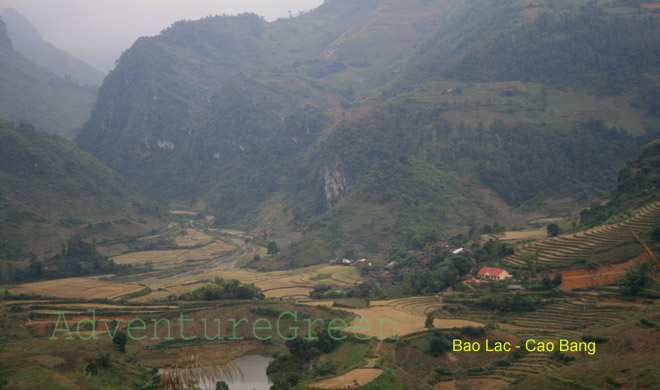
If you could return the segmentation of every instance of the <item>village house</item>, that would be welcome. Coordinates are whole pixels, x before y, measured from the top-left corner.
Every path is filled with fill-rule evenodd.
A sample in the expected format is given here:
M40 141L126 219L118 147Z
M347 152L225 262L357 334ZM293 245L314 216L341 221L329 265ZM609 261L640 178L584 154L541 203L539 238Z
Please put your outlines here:
M487 267L483 267L478 273L478 278L485 280L504 280L508 279L512 277L506 270L497 268Z

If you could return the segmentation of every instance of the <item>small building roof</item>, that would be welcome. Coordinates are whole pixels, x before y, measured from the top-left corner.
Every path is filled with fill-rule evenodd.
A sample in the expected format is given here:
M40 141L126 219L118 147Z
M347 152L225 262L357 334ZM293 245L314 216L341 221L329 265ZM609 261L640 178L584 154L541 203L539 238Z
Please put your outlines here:
M487 274L491 276L498 276L504 272L506 272L506 270L497 268L489 267L483 267L478 273L478 275L485 275Z

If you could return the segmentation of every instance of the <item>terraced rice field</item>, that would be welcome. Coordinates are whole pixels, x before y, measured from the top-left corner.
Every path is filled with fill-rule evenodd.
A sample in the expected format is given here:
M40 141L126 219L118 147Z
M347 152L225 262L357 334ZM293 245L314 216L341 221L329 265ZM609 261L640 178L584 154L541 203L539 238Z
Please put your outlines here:
M632 217L620 223L593 228L582 232L554 237L524 245L516 249L515 253L503 260L507 267L511 269L528 269L526 258L537 259L532 261L540 266L555 268L570 268L578 261L590 258L601 252L612 249L623 242L634 240L631 230L639 231L648 229L655 225L660 219L660 202L656 202L636 210Z
M557 345L559 338L565 338L571 341L580 341L582 335L590 329L604 327L616 324L631 318L640 309L634 305L618 305L614 303L603 302L599 298L602 294L592 291L578 293L573 296L563 298L533 311L506 315L484 310L472 310L459 316L459 318L468 318L485 323L493 321L500 329L521 339L532 339L545 342L551 341ZM491 367L489 371L483 374L475 376L475 378L499 380L511 382L521 377L535 375L540 372L558 367L562 364L550 358L548 352L531 352L520 359L512 360L510 366L502 367ZM601 293L608 294L614 292L604 289Z
M379 319L383 321L383 337L387 338L392 336L392 324L384 321L392 318L396 324L396 336L401 336L426 330L424 326L426 314L442 306L442 302L439 296L431 296L429 297L414 297L390 300L376 301L371 301L369 308L357 309L342 308L370 321L373 328L369 330L357 332L362 334L374 337L380 337L380 324ZM438 329L448 329L467 326L483 326L483 323L462 319L434 319L434 326ZM306 301L301 303L314 306L319 305L332 306L332 301ZM347 332L353 332L352 327L348 327ZM366 326L365 322L358 326Z
M393 319L396 325L396 335L401 336L426 330L424 326L427 313L441 306L440 297L415 297L381 301L371 301L369 308L354 309L342 308L355 314L361 318L368 319L373 328L357 332L368 336L388 338L393 336L393 324L386 320ZM434 326L439 329L448 329L467 326L483 326L482 323L461 319L435 319ZM332 302L307 301L302 303L313 306L320 305L332 306ZM364 322L357 325L361 327L368 325ZM353 328L349 327L346 332L353 332ZM381 321L383 325L381 335Z
M414 297L391 300L383 301L372 301L370 306L386 306L398 311L425 318L427 313L438 308L442 305L440 297L434 296L430 297Z
M562 283L558 288L562 290L569 290L589 287L599 285L610 284L615 282L623 277L627 269L635 264L651 259L647 253L643 253L626 262L607 266L600 266L597 270L578 269L562 271Z
M247 234L245 233L247 232L237 230L227 229L221 229L220 232L223 233L231 235L240 236Z
M491 390L499 390L508 385L507 381L496 379L468 379L466 380L457 380L445 382L441 382L435 385L434 390L445 390L468 389Z
M197 245L204 245L213 241L212 237L207 234L194 229L188 228L185 235L176 238L175 240L176 244L180 247L189 247Z
M369 368L362 368L353 370L343 375L327 379L317 382L307 384L307 386L313 388L328 389L352 387L356 387L355 382L361 385L367 384L375 379L383 372L381 369Z
M371 306L365 309L353 309L343 308L342 310L349 311L370 322L372 328L356 331L358 333L373 337L390 338L396 335L399 337L412 333L425 331L425 317L411 314L407 312L399 310L392 306L384 305L386 306ZM483 326L483 324L472 321L455 319L435 319L434 326L439 329L445 329L458 328L466 326ZM368 323L363 322L358 325L360 327L368 327ZM353 327L348 327L347 332L353 332Z
M509 231L498 235L498 239L501 241L517 241L531 239L539 239L547 237L547 229L544 228L540 229L529 229L518 231ZM492 235L484 234L481 238L486 241L492 237Z
M557 303L552 303L536 311L525 313L511 317L508 323L524 329L516 330L516 334L523 336L537 336L541 333L568 336L580 334L587 328L595 326L605 326L612 325L627 318L637 309L633 307L624 307L600 303L597 299L595 294L584 293L571 300L563 300Z
M235 246L219 241L215 242L200 248L191 249L160 250L136 252L118 256L111 259L117 264L142 264L150 261L153 265L155 269L166 269L182 265L191 260L210 260L215 258L222 254L235 249Z
M174 211L170 211L170 214L177 215L188 215L193 216L198 214L197 212L182 210L172 210Z
M252 283L261 288L267 298L300 299L308 299L310 293L316 285L327 283L339 286L347 286L360 283L362 280L357 269L353 267L333 266L313 266L300 269L287 271L259 272L247 269L211 270L201 275L194 275L168 280L156 282L149 285L154 292L138 300L143 301L165 297L171 294L179 294L191 291L213 281L216 276L226 279L236 279L244 283Z
M10 292L14 294L34 294L52 297L67 298L98 299L115 299L127 294L143 290L142 286L123 284L84 278L67 278L42 282L30 283L11 289Z

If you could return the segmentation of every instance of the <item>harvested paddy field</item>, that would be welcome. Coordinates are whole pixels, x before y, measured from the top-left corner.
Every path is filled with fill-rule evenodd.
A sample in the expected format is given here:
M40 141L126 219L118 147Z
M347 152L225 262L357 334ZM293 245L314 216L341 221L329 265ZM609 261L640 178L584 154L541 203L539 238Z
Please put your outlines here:
M384 305L386 306L374 306L364 309L351 309L343 308L343 310L349 311L364 319L368 320L371 325L371 329L358 329L357 333L373 337L386 338L390 338L395 335L399 337L412 333L425 331L425 317L408 313L400 310L393 306ZM466 326L483 326L483 324L472 321L453 319L437 319L433 321L436 329L445 329L458 328ZM358 324L358 328L368 327L366 321ZM353 332L353 326L347 328L347 332Z
M533 260L537 265L549 268L574 268L582 266L589 260L599 264L617 261L618 262L627 260L639 254L643 249L635 240L631 231L640 231L649 229L655 225L660 218L660 203L656 202L637 209L631 217L622 222L597 227L576 233L558 236L541 240L518 247L513 255L507 257L503 261L508 268L514 270L528 269L528 262Z
M148 285L154 292L138 300L145 301L166 297L171 294L180 294L192 291L212 281L217 277L225 279L235 279L245 283L252 283L261 288L267 298L308 299L310 291L317 285L325 283L341 286L353 285L361 282L362 280L357 269L353 267L333 266L313 266L300 269L285 271L259 272L247 269L213 269L201 274L191 275L155 282Z
M186 234L175 239L176 244L180 247L189 247L197 245L204 245L209 243L213 241L213 238L207 234L194 229L188 228L186 230Z
M378 377L383 372L381 369L367 368L355 369L343 375L327 379L317 382L307 384L307 386L314 388L327 389L353 387L357 387L356 382L360 386L369 383Z
M516 231L508 231L496 236L501 241L516 241L532 239L541 239L547 237L547 229L543 228L538 229L531 229ZM482 235L482 239L487 241L493 235Z
M170 211L170 214L177 215L188 215L193 216L198 214L197 212L182 210L172 210L174 211Z
M133 293L142 290L142 286L131 285L91 279L81 278L67 278L48 281L24 284L9 291L13 294L32 294L52 297L67 298L101 299L105 298L110 299L115 299L127 294Z
M469 390L495 390L500 389L509 385L509 382L503 380L495 379L470 379L468 380L457 380L445 382L438 383L434 388L434 390L456 390L460 389Z
M210 260L218 257L236 248L234 245L228 244L221 241L217 241L200 248L189 249L160 250L136 252L118 256L111 259L117 264L143 264L150 261L155 269L167 269L197 260Z

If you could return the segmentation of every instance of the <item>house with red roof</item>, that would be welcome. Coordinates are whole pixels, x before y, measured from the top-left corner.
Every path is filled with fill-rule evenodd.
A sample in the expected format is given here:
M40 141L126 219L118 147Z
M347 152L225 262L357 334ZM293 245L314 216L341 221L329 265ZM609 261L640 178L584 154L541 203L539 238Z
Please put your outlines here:
M478 273L478 278L485 280L505 280L512 277L506 270L497 268L487 267L483 267Z

